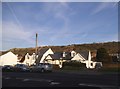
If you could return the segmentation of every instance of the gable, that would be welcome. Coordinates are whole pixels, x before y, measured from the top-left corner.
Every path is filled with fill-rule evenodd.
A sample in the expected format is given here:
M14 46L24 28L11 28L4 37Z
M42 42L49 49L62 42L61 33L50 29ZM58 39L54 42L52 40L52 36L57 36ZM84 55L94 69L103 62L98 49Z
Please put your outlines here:
M19 62L21 63L25 61L27 56L28 58L30 56L29 53L26 53L21 59Z
M48 48L41 48L40 50L39 48L38 55L42 55L48 50L50 49Z
M5 54L1 56L0 55L1 60L3 58L7 58L12 57L17 58L17 56L11 52L9 52Z
M86 60L88 60L89 52L90 51L80 51L76 52L78 53Z
M41 50L38 55L38 57L35 62L35 63L39 63L39 62L43 61L48 54L54 54L51 48L45 48L41 49Z
M88 59L87 56L86 56L82 54L78 53L80 58L84 60L87 60Z
M78 53L70 60L76 60L81 61L85 60L84 57L83 57Z
M46 56L45 60L46 58L46 60L49 59L54 59L50 56L52 55L47 55L49 56Z
M0 57L0 65L4 66L5 65L10 65L17 64L17 62L18 60L16 55L11 52L9 52L1 56Z
M50 47L43 55L54 54L54 53Z

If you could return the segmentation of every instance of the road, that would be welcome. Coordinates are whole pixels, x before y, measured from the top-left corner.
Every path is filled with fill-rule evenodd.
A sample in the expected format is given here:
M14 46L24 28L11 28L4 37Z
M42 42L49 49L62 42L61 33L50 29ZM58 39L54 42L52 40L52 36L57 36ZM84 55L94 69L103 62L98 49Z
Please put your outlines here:
M2 75L2 87L87 87L85 86L90 87L99 87L101 89L117 89L119 85L118 76L120 76L116 73L108 74L110 73L89 73L91 72L86 73L78 72L64 72L58 71L54 71L50 73L37 73L21 72L3 72Z

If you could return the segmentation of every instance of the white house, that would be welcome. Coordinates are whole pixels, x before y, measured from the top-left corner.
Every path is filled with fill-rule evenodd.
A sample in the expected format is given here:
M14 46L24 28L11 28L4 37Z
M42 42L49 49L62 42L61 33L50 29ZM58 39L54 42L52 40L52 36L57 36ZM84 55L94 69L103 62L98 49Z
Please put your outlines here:
M54 54L54 53L51 48L41 48L38 52L38 58L37 58L35 63L44 63L45 61L46 56L48 56L50 54Z
M12 53L13 52L9 52L1 56L0 57L0 66L9 65L15 66L13 65L17 64L18 58L16 57L18 56Z
M30 56L28 52L19 62L19 63L24 64L29 66L34 64L37 56L34 52L32 55L31 54Z
M85 63L87 68L88 68L92 69L96 67L96 65L98 65L102 66L102 62L95 62L91 60L91 56L92 58L91 53L90 51L86 51L74 52L76 51L72 52L74 51L70 52L76 54L71 60L75 60L82 63Z
M71 51L71 56L74 57L70 60L76 60L74 61L82 62L86 60L88 59L86 59L82 56L80 52ZM84 54L84 56L85 56L85 55Z
M45 57L44 61L45 59L45 62L57 65L59 65L60 68L62 68L62 66L63 62L68 61L77 61L81 63L85 63L87 68L95 68L95 66L97 62L93 62L91 59L91 52L89 51L83 51L75 52L77 51L72 51L70 52L56 52L53 54L49 54Z
M77 55L74 55L72 59L70 60L74 60L82 63L85 63L87 68L89 68L91 65L90 61L91 63L91 55L90 51L81 51L77 52L73 51L70 53L73 54L73 53Z
M77 61L81 63L85 63L87 68L95 68L96 64L101 64L99 65L103 64L99 62L93 62L91 59L91 52L89 51L78 51L64 52L56 52L54 53L51 48L41 48L38 53L38 57L35 63L48 63L52 64L59 65L60 68L62 68L62 66L63 62L68 61L73 61L71 60L76 61Z
M50 55L46 56L45 61L46 62L48 63L58 65L61 69L63 65L62 66L63 62L71 60L72 56L71 58L70 52L56 52L53 54L48 54Z

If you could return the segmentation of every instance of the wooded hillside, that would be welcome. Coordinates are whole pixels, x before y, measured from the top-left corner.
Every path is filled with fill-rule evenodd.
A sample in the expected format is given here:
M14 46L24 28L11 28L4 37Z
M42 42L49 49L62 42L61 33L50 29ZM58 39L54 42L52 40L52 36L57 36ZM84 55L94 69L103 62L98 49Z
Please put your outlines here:
M75 44L64 46L45 46L43 47L48 47L52 48L55 52L62 51L70 51L74 49L75 50L89 50L93 52L96 52L98 48L102 48L101 47L106 49L108 52L108 53L112 54L113 53L117 53L118 51L118 43L120 46L120 42L108 42L104 43L98 43L84 44ZM35 48L15 48L11 49L7 51L2 52L2 54L7 53L5 52L11 51L15 54L17 54L23 56L27 53L32 54L34 51L35 53ZM39 46L38 48L40 48Z

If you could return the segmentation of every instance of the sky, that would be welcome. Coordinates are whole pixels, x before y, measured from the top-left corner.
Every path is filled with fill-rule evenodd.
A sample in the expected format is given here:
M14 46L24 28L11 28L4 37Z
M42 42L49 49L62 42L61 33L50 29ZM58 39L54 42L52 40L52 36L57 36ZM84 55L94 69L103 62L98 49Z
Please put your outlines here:
M8 50L12 48L20 48L35 47L35 34L38 33L38 46L51 46L49 45L55 46L59 46L75 44L94 43L101 42L118 41L118 3L114 2L2 2L2 32L0 29L0 33L2 33L2 50Z

